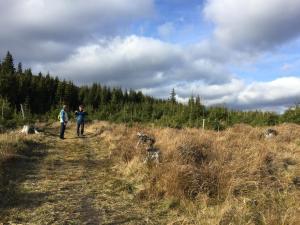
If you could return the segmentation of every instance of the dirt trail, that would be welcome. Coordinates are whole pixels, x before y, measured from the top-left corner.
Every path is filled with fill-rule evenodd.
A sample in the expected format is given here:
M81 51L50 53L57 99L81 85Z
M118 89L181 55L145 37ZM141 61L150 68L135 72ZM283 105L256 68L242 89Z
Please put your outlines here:
M55 136L56 130L48 130L44 138L42 138L43 146L35 146L32 154L21 162L19 161L13 162L12 169L8 173L9 178L14 184L13 198L9 204L1 207L0 218L0 223L31 224L87 224L91 225L102 224L167 224L164 222L165 214L157 216L155 212L155 206L149 206L138 205L130 191L126 183L114 169L114 162L110 159L109 144L96 135L88 132L84 138L76 138L74 134L74 128L72 127L67 130L66 137L68 139L61 141ZM44 154L34 154L38 152Z

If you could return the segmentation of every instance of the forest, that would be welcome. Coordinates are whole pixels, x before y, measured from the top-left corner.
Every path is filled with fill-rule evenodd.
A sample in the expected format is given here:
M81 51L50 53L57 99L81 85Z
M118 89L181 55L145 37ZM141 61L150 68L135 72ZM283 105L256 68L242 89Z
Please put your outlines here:
M75 110L79 104L83 104L88 112L90 120L101 120L117 122L130 123L138 122L145 123L152 123L159 126L163 126L179 128L186 127L195 127L199 128L203 126L203 121L205 121L205 128L217 130L221 130L238 123L244 123L256 126L270 126L286 122L300 123L299 113L300 107L296 104L292 106L282 114L273 112L253 111L245 111L229 108L224 105L212 106L208 107L203 105L200 96L190 96L188 103L179 103L176 99L176 90L170 90L170 96L166 96L166 99L159 99L145 95L141 91L123 89L122 87L110 87L97 83L87 86L77 86L71 81L61 80L56 76L41 73L33 74L30 68L23 69L21 62L15 65L12 53L8 52L0 63L0 125L3 127L14 127L22 124L26 122L55 120L62 105L65 104L69 106L70 111ZM25 114L25 120L21 113L21 106Z

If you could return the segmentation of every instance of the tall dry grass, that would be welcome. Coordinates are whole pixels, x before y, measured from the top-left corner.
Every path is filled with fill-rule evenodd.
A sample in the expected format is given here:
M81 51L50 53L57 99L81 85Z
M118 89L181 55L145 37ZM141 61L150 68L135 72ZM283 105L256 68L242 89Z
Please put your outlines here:
M172 210L177 210L180 216L173 220L174 224L271 224L300 224L300 192L299 188L300 164L300 126L292 124L286 124L273 128L278 131L279 135L271 139L264 139L264 128L256 128L246 125L237 125L223 132L204 131L196 129L185 129L155 128L139 126L129 127L122 125L107 125L102 126L101 136L114 144L111 150L112 156L118 159L118 168L130 182L134 183L136 188L136 198L142 201L153 199L172 201ZM143 159L146 153L143 146L136 148L137 139L136 134L139 130L154 137L157 141L155 146L159 148L162 154L160 164L144 164Z
M19 151L24 140L24 137L19 135L3 134L1 134L0 137L0 163L5 161L17 155L18 149Z
M32 150L32 146L36 145L36 144L40 143L42 136L40 135L28 135L28 136L15 132L12 132L8 133L0 134L0 170L3 163L15 158L21 158L25 157L28 152Z

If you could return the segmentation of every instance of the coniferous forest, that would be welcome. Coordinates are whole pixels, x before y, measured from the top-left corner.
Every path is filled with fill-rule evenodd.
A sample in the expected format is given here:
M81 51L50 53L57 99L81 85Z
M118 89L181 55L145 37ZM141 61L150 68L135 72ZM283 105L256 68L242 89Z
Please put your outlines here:
M47 74L33 74L30 68L23 68L21 63L15 64L12 54L8 51L6 55L0 63L0 116L1 126L8 127L14 127L23 123L36 120L43 120L56 119L62 104L68 105L71 111L75 110L79 104L85 105L86 109L89 113L89 119L106 120L117 122L124 122L128 123L139 122L153 123L157 125L180 128L185 126L190 127L202 127L204 119L206 128L220 130L237 123L244 123L252 125L273 125L284 122L291 122L300 123L299 112L300 114L300 107L296 106L290 108L281 115L273 112L251 111L243 111L230 109L224 106L207 107L202 104L199 96L191 96L187 104L176 102L176 90L170 90L170 96L166 96L166 99L159 99L148 96L139 91L122 89L121 87L110 87L95 83L89 86L76 86L72 81L61 80L57 77ZM26 115L24 120L21 111L21 106Z

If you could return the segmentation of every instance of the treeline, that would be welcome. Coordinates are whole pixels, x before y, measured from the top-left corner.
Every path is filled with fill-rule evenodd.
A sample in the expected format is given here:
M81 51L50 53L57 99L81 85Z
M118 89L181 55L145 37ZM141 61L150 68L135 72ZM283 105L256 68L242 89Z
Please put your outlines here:
M232 110L222 106L216 107L205 107L201 102L199 96L191 96L187 104L178 103L176 100L176 94L173 88L168 99L158 99L145 95L141 92L132 90L123 90L120 88L114 88L96 84L78 87L70 81L61 80L48 74L43 74L33 75L31 69L23 69L20 62L15 67L13 56L8 52L4 58L0 63L0 121L2 126L14 126L25 122L21 113L21 104L25 115L25 120L40 118L47 120L51 118L56 119L59 110L62 104L67 104L71 110L75 110L79 104L84 104L89 114L90 119L106 120L129 123L136 122L145 122L154 123L158 125L174 127L202 127L204 120L206 128L219 129L223 129L236 123L247 123L253 125L272 125L284 122L293 122L300 123L299 115L300 107L287 110L282 116L272 112L265 112L257 111L247 112Z

